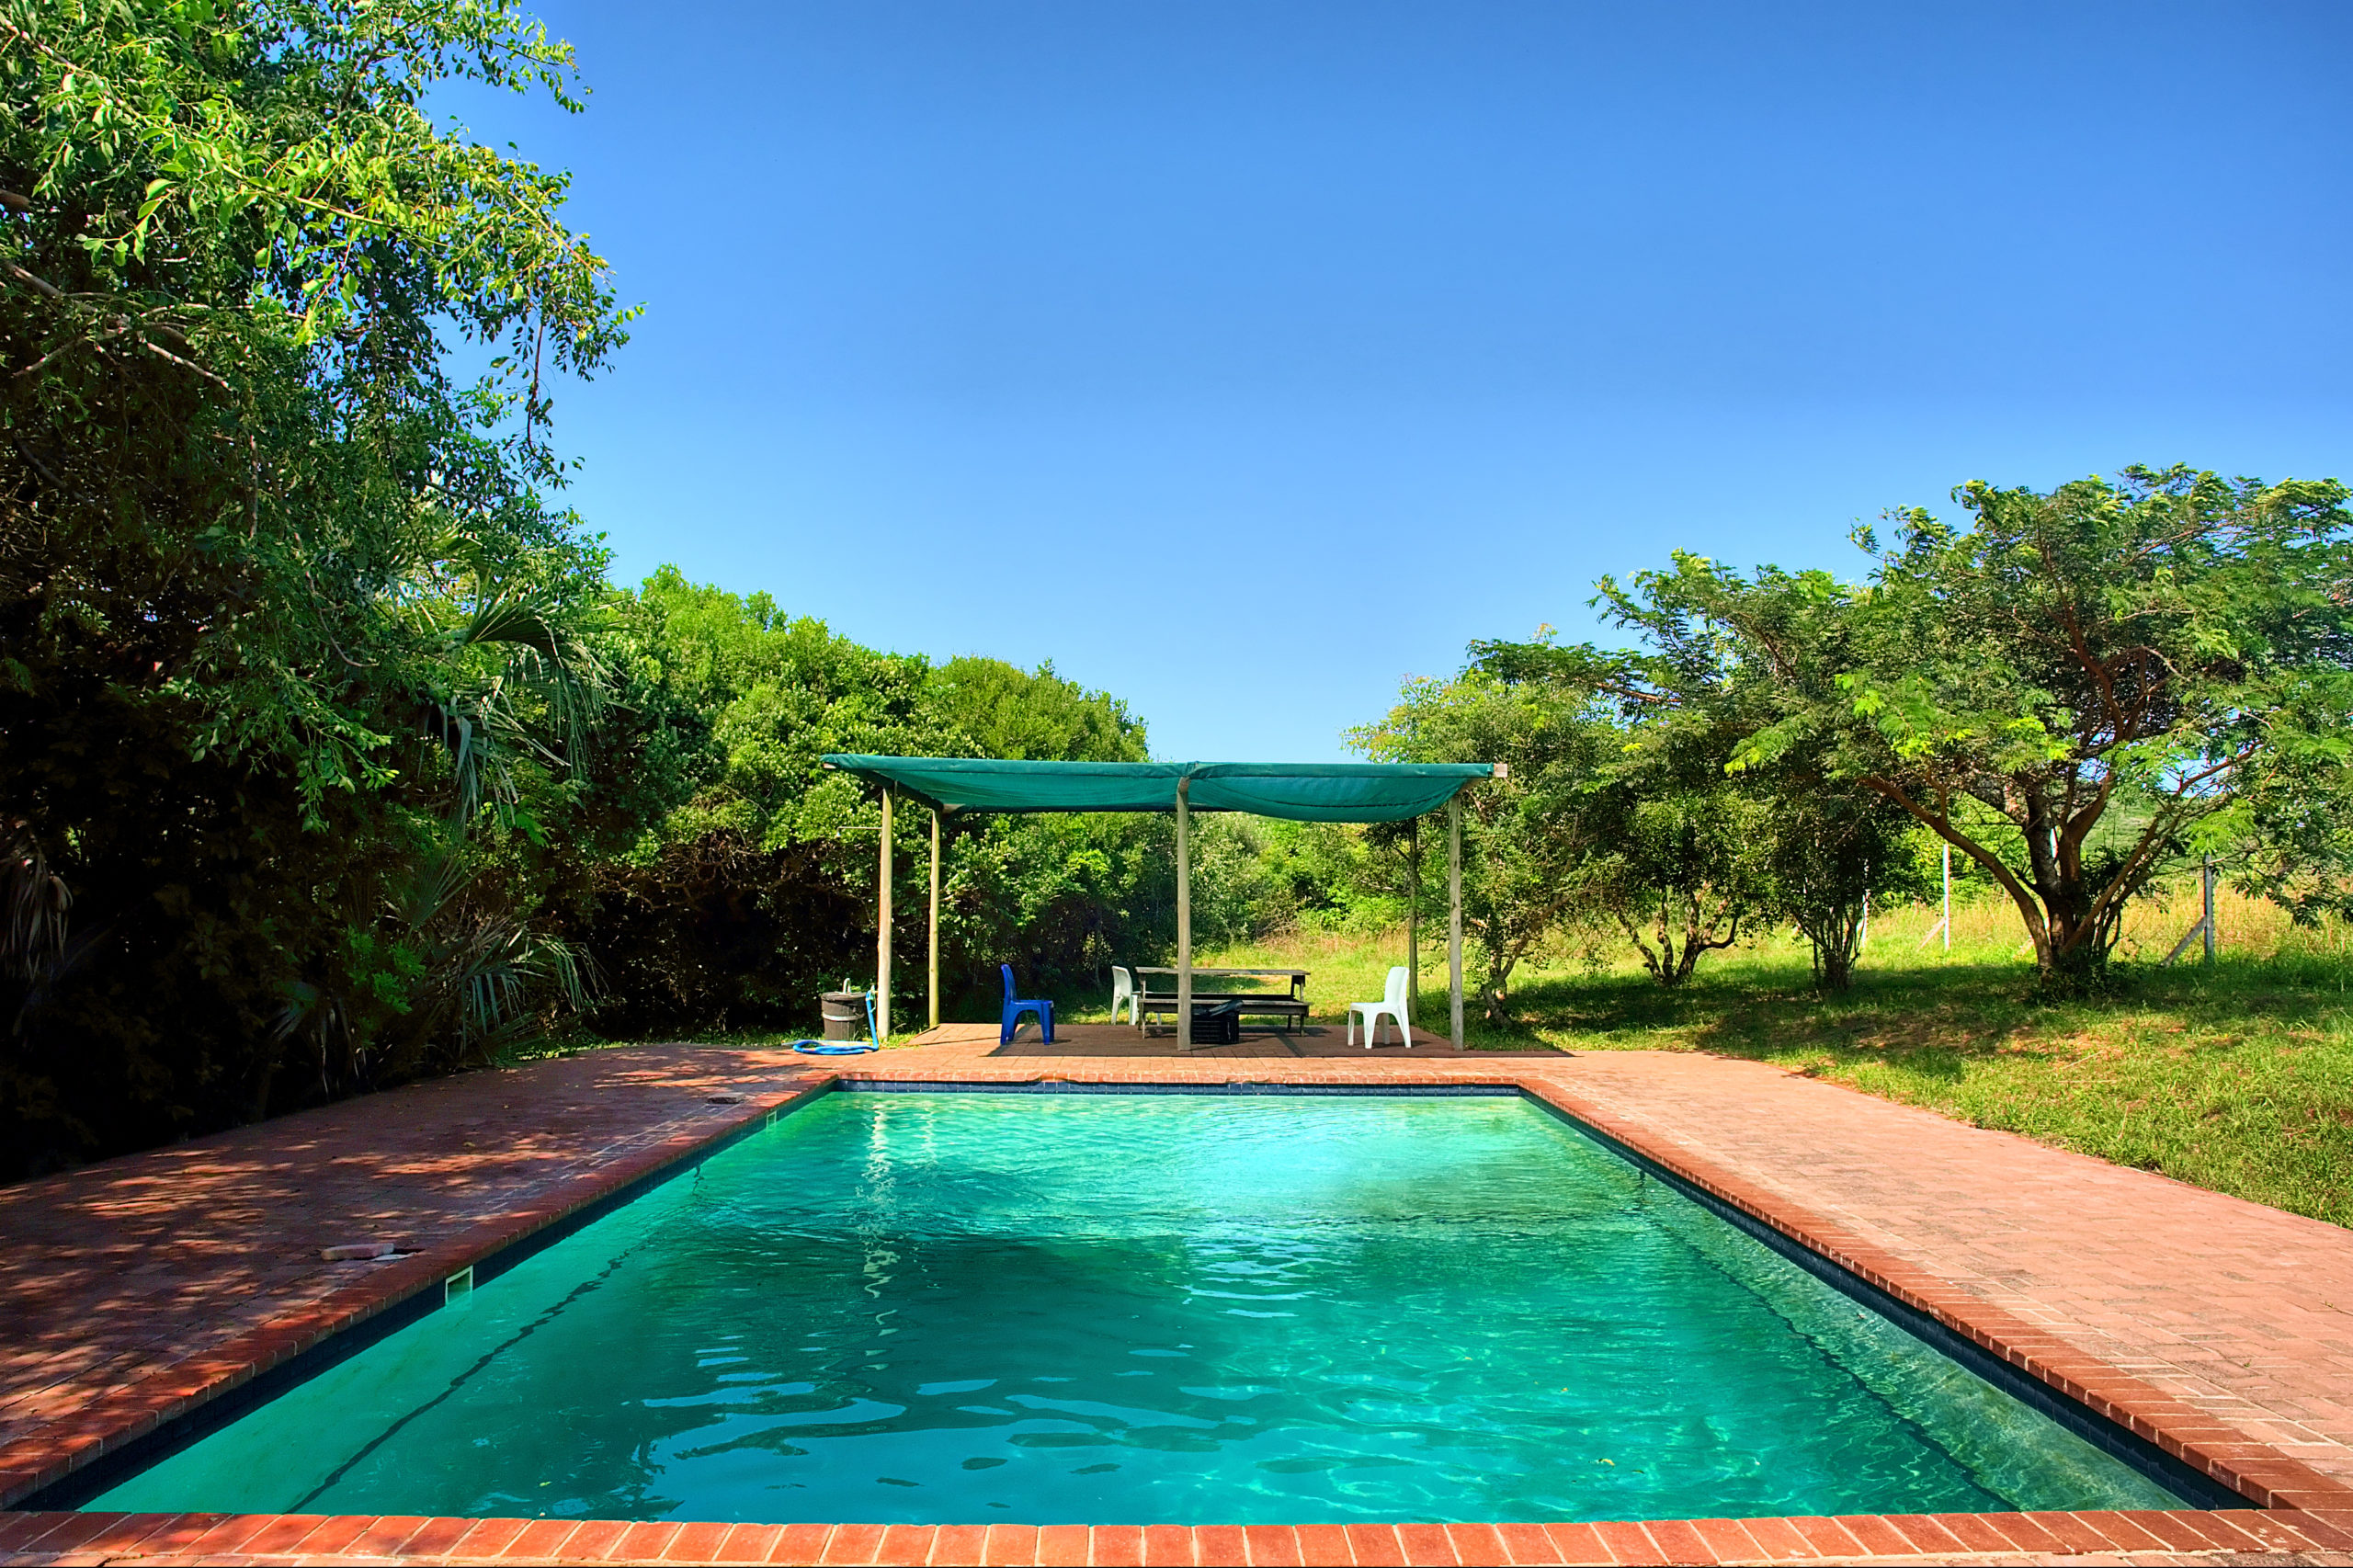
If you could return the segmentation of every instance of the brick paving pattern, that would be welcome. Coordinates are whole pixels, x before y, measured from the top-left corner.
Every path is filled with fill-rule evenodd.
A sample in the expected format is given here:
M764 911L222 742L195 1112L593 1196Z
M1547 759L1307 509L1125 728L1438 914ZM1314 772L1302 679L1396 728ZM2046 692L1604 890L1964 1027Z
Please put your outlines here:
M1413 1049L1345 1050L1330 1029L1176 1055L1167 1040L1075 1026L1051 1049L1028 1039L1000 1050L994 1027L947 1026L908 1050L819 1062L785 1052L672 1046L612 1051L406 1088L0 1191L0 1502L20 1498L98 1453L839 1074L892 1079L1516 1083L1783 1230L2224 1479L2267 1508L2206 1513L1340 1527L900 1526L200 1516L0 1515L0 1559L26 1562L632 1561L911 1563L1327 1563L1912 1562L2353 1562L2353 1236L2341 1230L1747 1063L1676 1052L1456 1053L1424 1034ZM323 1247L381 1240L400 1249L381 1261L327 1264Z

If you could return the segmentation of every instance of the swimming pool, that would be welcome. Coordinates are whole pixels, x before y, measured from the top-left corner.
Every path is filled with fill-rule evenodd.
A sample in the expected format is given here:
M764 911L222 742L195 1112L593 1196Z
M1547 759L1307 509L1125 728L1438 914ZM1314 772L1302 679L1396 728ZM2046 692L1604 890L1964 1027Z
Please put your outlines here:
M2179 1507L2176 1494L1993 1385L1545 1110L1519 1097L833 1093L813 1102L93 1499L98 1509L947 1523L1441 1521Z

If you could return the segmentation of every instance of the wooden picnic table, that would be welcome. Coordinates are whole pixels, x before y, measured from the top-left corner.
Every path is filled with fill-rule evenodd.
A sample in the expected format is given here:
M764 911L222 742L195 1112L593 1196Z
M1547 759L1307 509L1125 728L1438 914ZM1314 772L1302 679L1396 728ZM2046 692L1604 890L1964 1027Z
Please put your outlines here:
M1197 1009L1239 1003L1238 1013L1279 1016L1283 1018L1286 1029L1304 1025L1308 1013L1305 989L1310 971L1304 969L1277 968L1195 967L1191 971L1196 981L1205 978L1278 978L1289 981L1287 993L1258 991L1194 991L1194 1005ZM1144 976L1179 977L1180 970L1164 967L1137 967L1134 971L1144 989L1138 996L1137 1012L1140 1028L1144 1015L1154 1011L1175 1016L1178 998L1174 989L1165 992L1152 991Z

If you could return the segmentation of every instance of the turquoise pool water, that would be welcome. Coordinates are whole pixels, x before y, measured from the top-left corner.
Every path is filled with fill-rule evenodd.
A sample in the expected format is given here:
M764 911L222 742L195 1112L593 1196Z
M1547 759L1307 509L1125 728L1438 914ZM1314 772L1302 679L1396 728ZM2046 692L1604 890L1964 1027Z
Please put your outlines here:
M920 1094L828 1095L93 1501L107 1509L922 1522L1270 1522L1649 1517L2179 1506L2175 1497L1545 1114L1518 1099Z

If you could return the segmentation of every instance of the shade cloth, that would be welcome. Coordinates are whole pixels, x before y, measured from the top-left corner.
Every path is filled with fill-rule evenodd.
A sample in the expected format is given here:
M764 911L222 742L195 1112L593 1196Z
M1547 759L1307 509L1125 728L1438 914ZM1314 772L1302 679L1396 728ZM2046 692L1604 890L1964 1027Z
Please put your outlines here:
M1493 776L1490 764L1373 764L1116 763L903 757L831 753L824 763L877 783L892 784L934 807L957 812L1173 812L1179 780L1189 780L1187 803L1194 810L1235 811L1286 820L1364 823L1408 820L1438 809L1469 781Z

